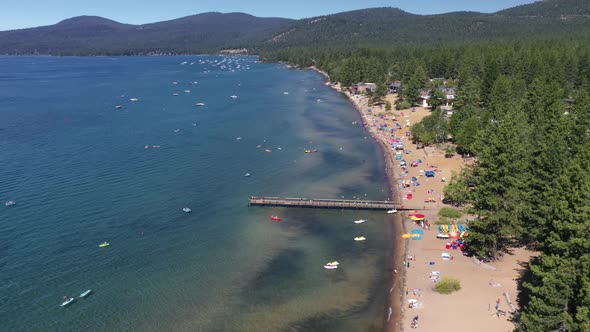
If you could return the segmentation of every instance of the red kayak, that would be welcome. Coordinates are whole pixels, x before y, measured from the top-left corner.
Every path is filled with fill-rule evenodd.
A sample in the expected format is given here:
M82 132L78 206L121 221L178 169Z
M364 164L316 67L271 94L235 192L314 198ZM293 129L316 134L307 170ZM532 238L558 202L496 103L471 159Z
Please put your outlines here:
M270 220L277 221L282 221L283 219L283 218L276 216L270 216Z

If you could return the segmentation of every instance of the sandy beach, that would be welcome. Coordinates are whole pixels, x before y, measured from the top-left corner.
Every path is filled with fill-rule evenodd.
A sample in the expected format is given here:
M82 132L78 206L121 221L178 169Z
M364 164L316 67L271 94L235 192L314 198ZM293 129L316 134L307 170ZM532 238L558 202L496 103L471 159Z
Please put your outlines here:
M396 277L391 293L391 306L393 313L386 325L388 331L410 331L414 316L419 316L416 330L431 331L454 331L459 325L462 329L484 331L513 331L514 325L510 321L512 309L518 307L516 281L524 267L534 253L524 249L516 249L512 254L490 264L480 264L472 258L464 256L459 249L446 248L447 243L455 239L438 239L437 215L440 208L446 206L442 202L444 187L451 177L451 171L459 172L469 161L456 154L453 158L445 158L444 148L428 147L419 150L407 133L411 126L430 114L430 110L419 107L405 110L385 112L384 107L369 106L367 97L344 92L360 112L366 128L383 146L391 183L403 205L425 215L431 226L422 228L424 232L420 240L400 239L395 251L404 255L393 257ZM451 277L461 280L461 290L449 295L438 294L434 289L435 281L444 277ZM398 236L422 225L411 221L404 212L402 224L394 228L394 236ZM402 160L396 159L396 151L390 146L403 143ZM413 176L419 184L406 187L403 182L410 183ZM386 98L393 106L396 96L390 94ZM435 171L435 177L425 177L425 171ZM466 216L456 222L467 225ZM443 252L451 257L448 261L442 259ZM332 84L333 88L340 91L340 84ZM391 128L396 128L396 122L400 125L392 135ZM406 167L401 167L401 160L408 162ZM506 315L498 315L497 309L504 311ZM416 167L409 166L415 162Z

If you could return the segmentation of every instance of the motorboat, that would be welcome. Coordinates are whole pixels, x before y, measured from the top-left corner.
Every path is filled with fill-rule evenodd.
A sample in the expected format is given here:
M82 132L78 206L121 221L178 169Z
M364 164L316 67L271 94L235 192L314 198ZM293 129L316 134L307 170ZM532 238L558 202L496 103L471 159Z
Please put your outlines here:
M205 104L203 103L196 103L196 106L205 106Z
M354 240L357 241L364 241L367 239L363 236L359 236L361 237L355 237Z
M76 298L71 297L73 298L67 298L67 296L64 296L64 302L62 302L61 307L65 307L69 305L76 300L74 299Z
M288 95L290 93L288 92L283 92L284 95Z
M117 109L121 109L124 107L120 105L116 105L115 108Z
M130 98L129 100L133 102L136 102L140 100L137 98Z
M179 131L180 133L180 129L175 129L174 132L178 133Z
M79 298L85 298L89 296L92 292L93 291L89 289L85 291L79 295Z
M6 202L5 205L6 206L12 206L16 205L16 202L12 200L10 200Z
M333 262L326 263L324 266L325 269L337 269L339 265L339 262L337 261L331 261Z
M100 248L102 248L110 246L110 243L109 243L105 241L106 242L104 242L100 244L99 245Z
M239 97L237 95L236 95L229 96L233 99L237 99Z
M243 138L241 137L236 137L236 140L241 140Z
M192 210L190 208L186 207L185 206L182 210L183 212L188 213L192 212Z
M273 151L269 149L265 149L266 154L267 153L271 153Z
M243 176L248 177L252 176L251 175L250 173L247 173Z
M275 215L271 216L270 215L270 220L277 221L281 221L284 219L278 216L273 216Z
M178 96L181 94L177 93L173 93L172 96Z
M354 223L356 224L360 224L365 222L368 220L360 219L359 220L355 220Z
M190 90L184 90L185 93L189 93L192 91Z
M388 214L393 214L397 212L397 210L395 209L390 209L392 210L388 210L387 213Z

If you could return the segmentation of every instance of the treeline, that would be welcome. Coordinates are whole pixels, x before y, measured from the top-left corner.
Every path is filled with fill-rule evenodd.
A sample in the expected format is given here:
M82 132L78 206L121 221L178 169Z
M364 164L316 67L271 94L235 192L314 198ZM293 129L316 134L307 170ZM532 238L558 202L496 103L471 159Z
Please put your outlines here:
M348 84L360 81L372 81L381 84L398 79L402 81L401 98L413 99L418 87L428 87L427 78L440 77L453 80L458 90L452 115L449 119L436 109L422 123L422 130L431 130L430 135L454 140L458 153L476 155L476 161L461 174L454 176L445 193L445 198L457 205L466 205L477 217L470 225L469 247L475 254L496 258L517 246L528 246L541 251L540 257L531 262L521 295L525 298L517 325L517 331L590 331L590 43L586 39L545 42L526 42L492 43L441 48L418 47L401 49L359 49L287 50L267 56L275 60L286 60L303 66L314 65L328 72L333 80Z

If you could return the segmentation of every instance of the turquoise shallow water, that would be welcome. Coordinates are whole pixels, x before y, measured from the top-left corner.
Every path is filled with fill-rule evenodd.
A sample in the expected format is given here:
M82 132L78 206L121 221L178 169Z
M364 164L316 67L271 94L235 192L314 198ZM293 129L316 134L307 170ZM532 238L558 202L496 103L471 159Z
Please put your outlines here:
M254 57L192 57L76 58L28 57L0 57L0 201L16 200L16 207L0 206L0 321L4 331L354 331L379 330L383 325L389 264L391 219L382 212L264 208L246 206L249 195L270 196L385 199L388 191L383 162L378 146L360 126L351 124L360 117L343 96L326 87L318 73L285 69L275 64L259 64ZM64 295L77 296L90 287L95 293L64 308L58 307ZM337 258L342 267L334 271L323 270L323 264ZM268 221L271 214L281 215L285 220L279 223ZM366 235L366 243L354 243L354 236ZM354 225L353 219L370 219L366 224ZM99 250L98 243L109 241L112 246ZM319 149L319 154L304 154L304 149ZM180 211L185 205L193 210L189 215Z

